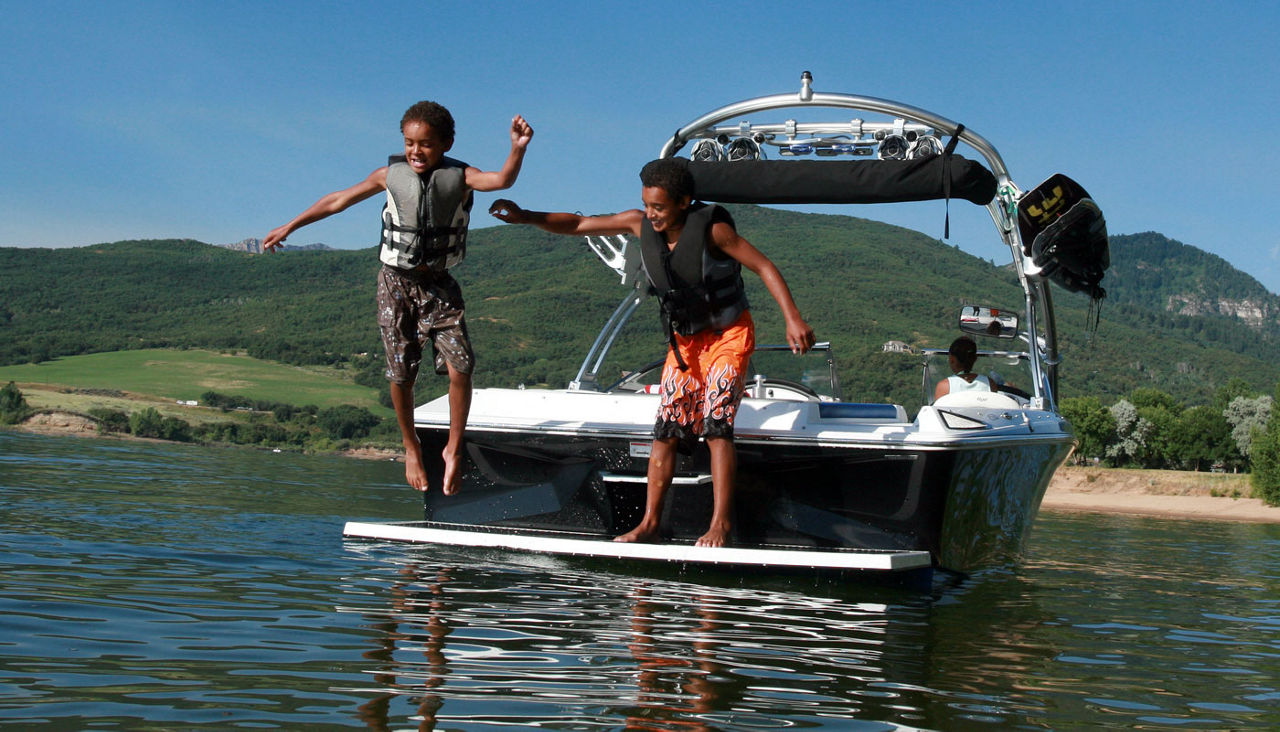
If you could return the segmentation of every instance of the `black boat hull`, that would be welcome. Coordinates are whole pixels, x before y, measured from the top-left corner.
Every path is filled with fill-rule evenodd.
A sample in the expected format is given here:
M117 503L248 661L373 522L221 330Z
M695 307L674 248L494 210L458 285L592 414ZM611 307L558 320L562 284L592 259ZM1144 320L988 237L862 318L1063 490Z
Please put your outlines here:
M821 446L740 438L734 501L734 546L930 551L935 566L960 573L1007 563L1019 555L1050 478L1072 449L1069 440L1031 440L994 446L897 448L863 445ZM648 443L644 437L540 434L468 430L462 489L453 497L427 491L424 520L441 525L487 527L511 531L566 531L608 538L634 528L643 513ZM664 507L663 532L666 540L692 541L706 531L711 513L708 451L702 443L682 457ZM432 486L440 484L445 431L420 428Z

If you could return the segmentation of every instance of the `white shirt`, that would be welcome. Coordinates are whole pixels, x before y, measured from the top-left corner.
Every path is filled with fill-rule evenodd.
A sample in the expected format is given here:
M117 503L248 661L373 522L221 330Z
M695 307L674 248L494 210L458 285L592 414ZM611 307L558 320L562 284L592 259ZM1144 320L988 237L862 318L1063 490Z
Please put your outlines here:
M967 391L992 391L989 379L985 376L981 375L977 375L971 383L967 381L959 375L954 375L947 378L949 393L957 393Z

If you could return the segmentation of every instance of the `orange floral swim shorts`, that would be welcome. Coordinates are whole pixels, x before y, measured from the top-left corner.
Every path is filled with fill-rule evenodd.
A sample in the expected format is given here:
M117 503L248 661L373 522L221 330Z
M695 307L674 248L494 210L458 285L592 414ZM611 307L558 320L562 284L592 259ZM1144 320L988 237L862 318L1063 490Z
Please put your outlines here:
M732 437L733 422L744 391L746 370L755 345L753 321L748 310L744 311L734 323L722 331L709 329L689 336L675 335L675 344L668 352L661 379L661 401L655 425L654 435L656 439L676 437L686 441L700 435L710 437ZM681 370L677 361L676 348L688 369Z

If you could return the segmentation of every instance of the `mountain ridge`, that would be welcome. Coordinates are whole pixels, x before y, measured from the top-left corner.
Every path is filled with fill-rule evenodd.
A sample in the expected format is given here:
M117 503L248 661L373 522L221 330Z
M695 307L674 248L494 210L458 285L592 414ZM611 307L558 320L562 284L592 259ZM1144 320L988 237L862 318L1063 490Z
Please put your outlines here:
M218 245L226 249L254 254L263 254L263 240L255 237L249 237L238 242ZM293 245L285 244L281 245L282 251L327 251L335 248L323 243L312 243L304 245Z
M60 250L0 249L0 263L10 275L0 282L0 363L36 361L79 353L145 347L236 349L287 363L350 363L354 353L379 353L372 286L378 265L375 249L309 251L308 256L263 257L191 240L132 240ZM852 399L919 402L919 359L880 352L893 339L918 347L944 347L956 335L955 320L960 304L974 303L1019 310L1023 296L1011 271L916 231L845 215L802 213L751 206L730 206L741 231L779 266L819 339L836 341L842 378ZM1151 234L1115 236L1099 332L1089 337L1087 299L1053 288L1064 364L1062 396L1095 395L1112 399L1143 385L1160 388L1189 403L1204 403L1225 380L1239 376L1269 394L1280 376L1280 339L1274 335L1274 298L1256 280L1200 250ZM472 230L468 259L455 271L467 299L468 321L480 357L476 385L563 384L570 380L602 323L626 292L576 237L555 236L530 227L501 226ZM621 362L645 362L663 349L655 304L645 303L615 349ZM760 343L780 341L783 328L776 306L757 278L746 275ZM1260 318L1240 318L1240 306L1167 307L1176 294L1205 303L1255 303Z
M1280 297L1270 291L1255 278L1231 265L1223 258L1155 232L1110 236L1113 266L1108 276L1118 302L1131 302L1177 314L1193 316L1214 315L1235 318L1259 330L1274 334L1280 315Z

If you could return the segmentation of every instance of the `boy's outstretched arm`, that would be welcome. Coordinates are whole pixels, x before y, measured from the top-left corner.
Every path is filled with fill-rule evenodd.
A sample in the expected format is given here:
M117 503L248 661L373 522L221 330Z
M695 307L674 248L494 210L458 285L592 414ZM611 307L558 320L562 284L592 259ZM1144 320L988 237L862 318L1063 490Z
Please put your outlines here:
M601 216L583 216L575 213L529 211L506 199L499 199L492 204L489 210L491 215L507 223L533 225L551 233L569 235L596 235L629 234L639 236L643 213L637 209Z
M514 184L519 174L527 147L533 135L533 129L519 114L512 119L511 132L511 150L502 168L498 171L483 171L469 166L466 171L466 184L472 189L478 191L491 191L507 189Z
M712 228L712 238L714 245L759 276L764 284L779 306L785 319L787 343L795 353L805 354L816 343L813 329L803 320L786 283L776 266L762 253L738 234L732 226L723 222L716 222Z
M264 251L269 251L282 245L286 238L299 228L337 213L386 189L386 166L373 172L363 181L344 190L327 194L288 223L272 230L265 238L263 244Z

